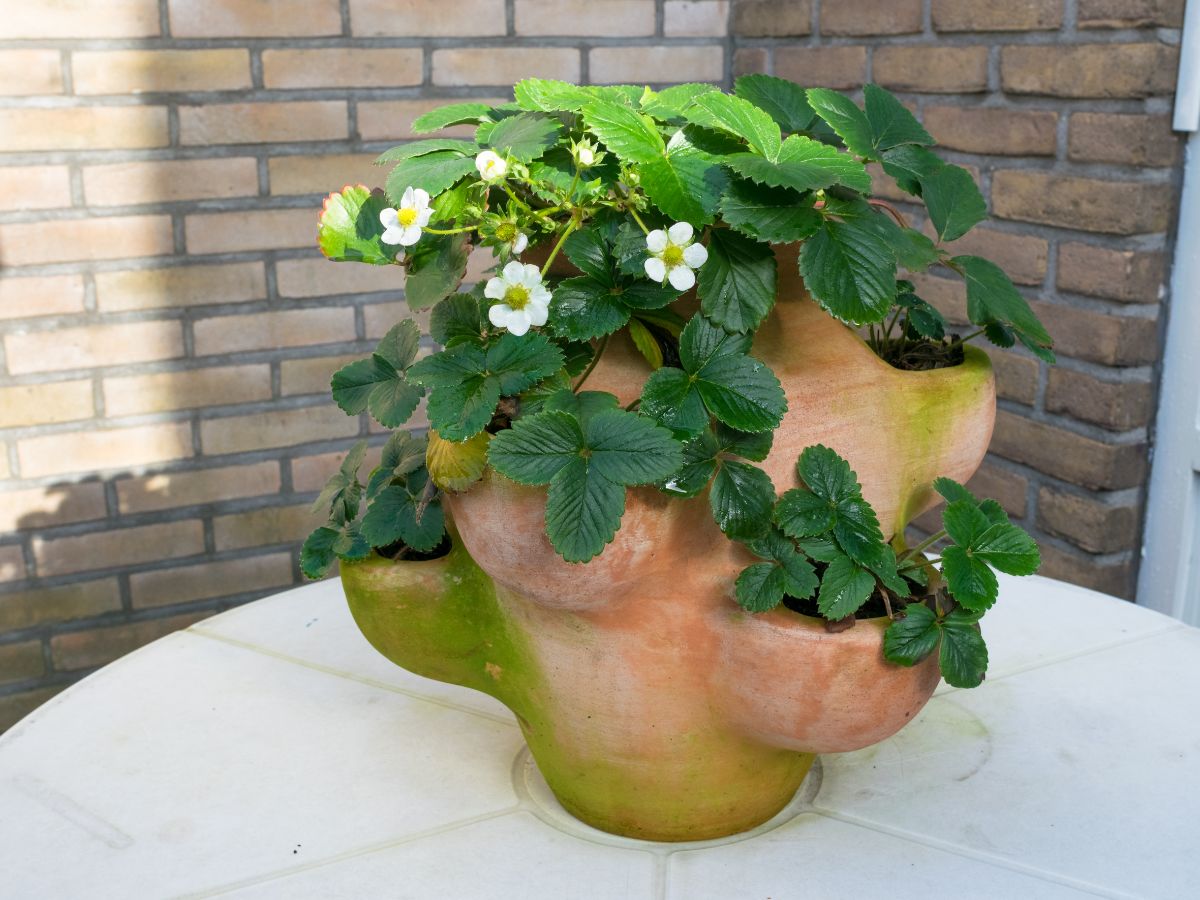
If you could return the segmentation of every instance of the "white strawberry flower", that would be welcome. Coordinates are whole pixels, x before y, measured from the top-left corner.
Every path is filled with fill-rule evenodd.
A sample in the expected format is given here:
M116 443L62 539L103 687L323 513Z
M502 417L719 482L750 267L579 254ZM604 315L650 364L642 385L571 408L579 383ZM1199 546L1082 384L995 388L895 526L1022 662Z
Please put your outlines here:
M500 276L491 278L485 286L485 297L499 302L491 306L488 311L489 319L494 326L505 329L517 336L525 334L531 326L540 326L546 324L551 293L542 283L541 274L537 266L518 262L514 260L505 265Z
M525 233L518 232L513 240L509 244L510 253L514 256L518 256L528 247L528 237Z
M484 181L495 182L503 179L507 172L508 168L507 162L493 150L484 150L476 156L475 163L481 177Z
M392 245L410 246L418 242L422 234L422 230L430 221L433 211L429 206L430 196L425 190L409 186L404 192L398 209L388 208L381 211L379 217L385 229L381 239L384 243Z
M673 225L666 231L660 229L649 232L646 237L646 246L651 255L645 262L645 271L650 279L664 284L668 281L676 290L685 291L693 287L696 281L694 271L706 262L708 255L707 249L701 244L693 242L693 227L684 221Z

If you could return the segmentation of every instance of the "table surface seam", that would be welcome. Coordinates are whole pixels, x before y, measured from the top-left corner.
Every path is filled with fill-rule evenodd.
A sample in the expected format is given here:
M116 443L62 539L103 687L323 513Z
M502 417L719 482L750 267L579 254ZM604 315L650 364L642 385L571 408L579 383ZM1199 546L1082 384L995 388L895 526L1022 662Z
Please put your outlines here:
M366 676L357 674L300 658L245 641L192 626L185 631L191 634L212 640L330 676L358 683L482 718L501 724L516 727L515 719L494 714L438 697L423 694Z

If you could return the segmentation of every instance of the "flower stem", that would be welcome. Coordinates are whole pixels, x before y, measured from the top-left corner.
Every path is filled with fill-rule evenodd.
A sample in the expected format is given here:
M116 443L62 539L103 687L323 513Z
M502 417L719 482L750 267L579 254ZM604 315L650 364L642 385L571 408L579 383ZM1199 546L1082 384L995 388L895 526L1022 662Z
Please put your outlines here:
M914 547L907 550L898 558L902 561L914 557L933 544L947 535L947 533L944 529L932 535Z
M908 228L909 224L907 220L903 214L889 203L875 198L870 198L867 202L871 205L888 211L901 227Z
M942 557L940 556L930 560L922 560L912 559L903 565L897 568L898 574L910 569L914 569L926 565L934 565L942 561Z
M950 343L949 347L952 348L956 346L964 344L969 341L978 336L985 333L986 329L981 328L963 337L959 337Z
M448 235L476 231L478 226L465 226L460 228L450 229L438 229L427 227L421 229L426 233L441 235Z
M648 234L649 230L640 217L635 209L631 205L627 205L627 209L643 232L644 234Z
M578 227L578 219L573 217L568 223L566 227L551 251L546 261L541 270L541 275L544 277L555 259L568 236Z
M608 345L611 335L605 335L600 342L593 357L573 387L573 391L577 394L580 388L592 373L598 364Z

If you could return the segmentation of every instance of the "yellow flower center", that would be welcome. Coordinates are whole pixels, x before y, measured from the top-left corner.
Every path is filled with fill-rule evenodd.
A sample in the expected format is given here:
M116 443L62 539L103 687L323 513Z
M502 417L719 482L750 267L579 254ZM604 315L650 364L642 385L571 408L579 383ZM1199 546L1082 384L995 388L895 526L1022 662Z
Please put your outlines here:
M513 241L517 235L517 229L515 225L508 222L504 222L497 227L495 233L497 238L502 242L509 243Z
M683 253L683 249L676 245L672 244L668 244L668 246L663 250L661 258L666 267L671 268L681 265L684 260Z
M513 285L508 288L504 297L504 303L514 310L520 310L524 308L528 305L530 298L530 292L524 285Z
M418 213L416 209L412 208L403 208L398 211L398 220L401 225L405 227L411 226L417 221Z

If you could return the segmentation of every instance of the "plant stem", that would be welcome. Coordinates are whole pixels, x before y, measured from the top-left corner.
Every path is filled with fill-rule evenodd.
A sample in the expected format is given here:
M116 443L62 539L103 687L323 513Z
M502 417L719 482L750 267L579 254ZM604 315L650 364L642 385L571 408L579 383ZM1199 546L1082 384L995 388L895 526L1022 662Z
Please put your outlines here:
M981 328L963 337L957 338L949 344L949 349L965 343L980 335L985 333L986 329Z
M898 566L897 571L902 572L911 569L919 568L924 565L934 565L942 561L942 557L939 556L931 560L919 560L913 559L901 566Z
M558 240L552 249L546 261L541 270L541 275L544 277L555 259L568 236L578 227L578 220L573 217L569 222Z
M914 547L903 552L899 558L902 561L914 557L932 544L946 536L947 532L943 529L924 540Z
M643 232L644 234L648 234L649 230L640 217L635 209L631 205L627 205L627 209Z
M477 230L477 226L465 226L460 228L450 229L438 229L427 227L421 229L426 233L441 235L449 235L468 232Z
M573 387L573 391L577 394L581 386L582 386L593 372L605 351L608 345L611 335L605 335L601 340L592 359Z
M910 227L908 221L902 213L890 204L879 199L871 198L867 202L871 205L884 209L891 214L900 226L906 228Z
M623 408L627 411L635 411L639 407L641 402L641 397L634 399L631 403Z

